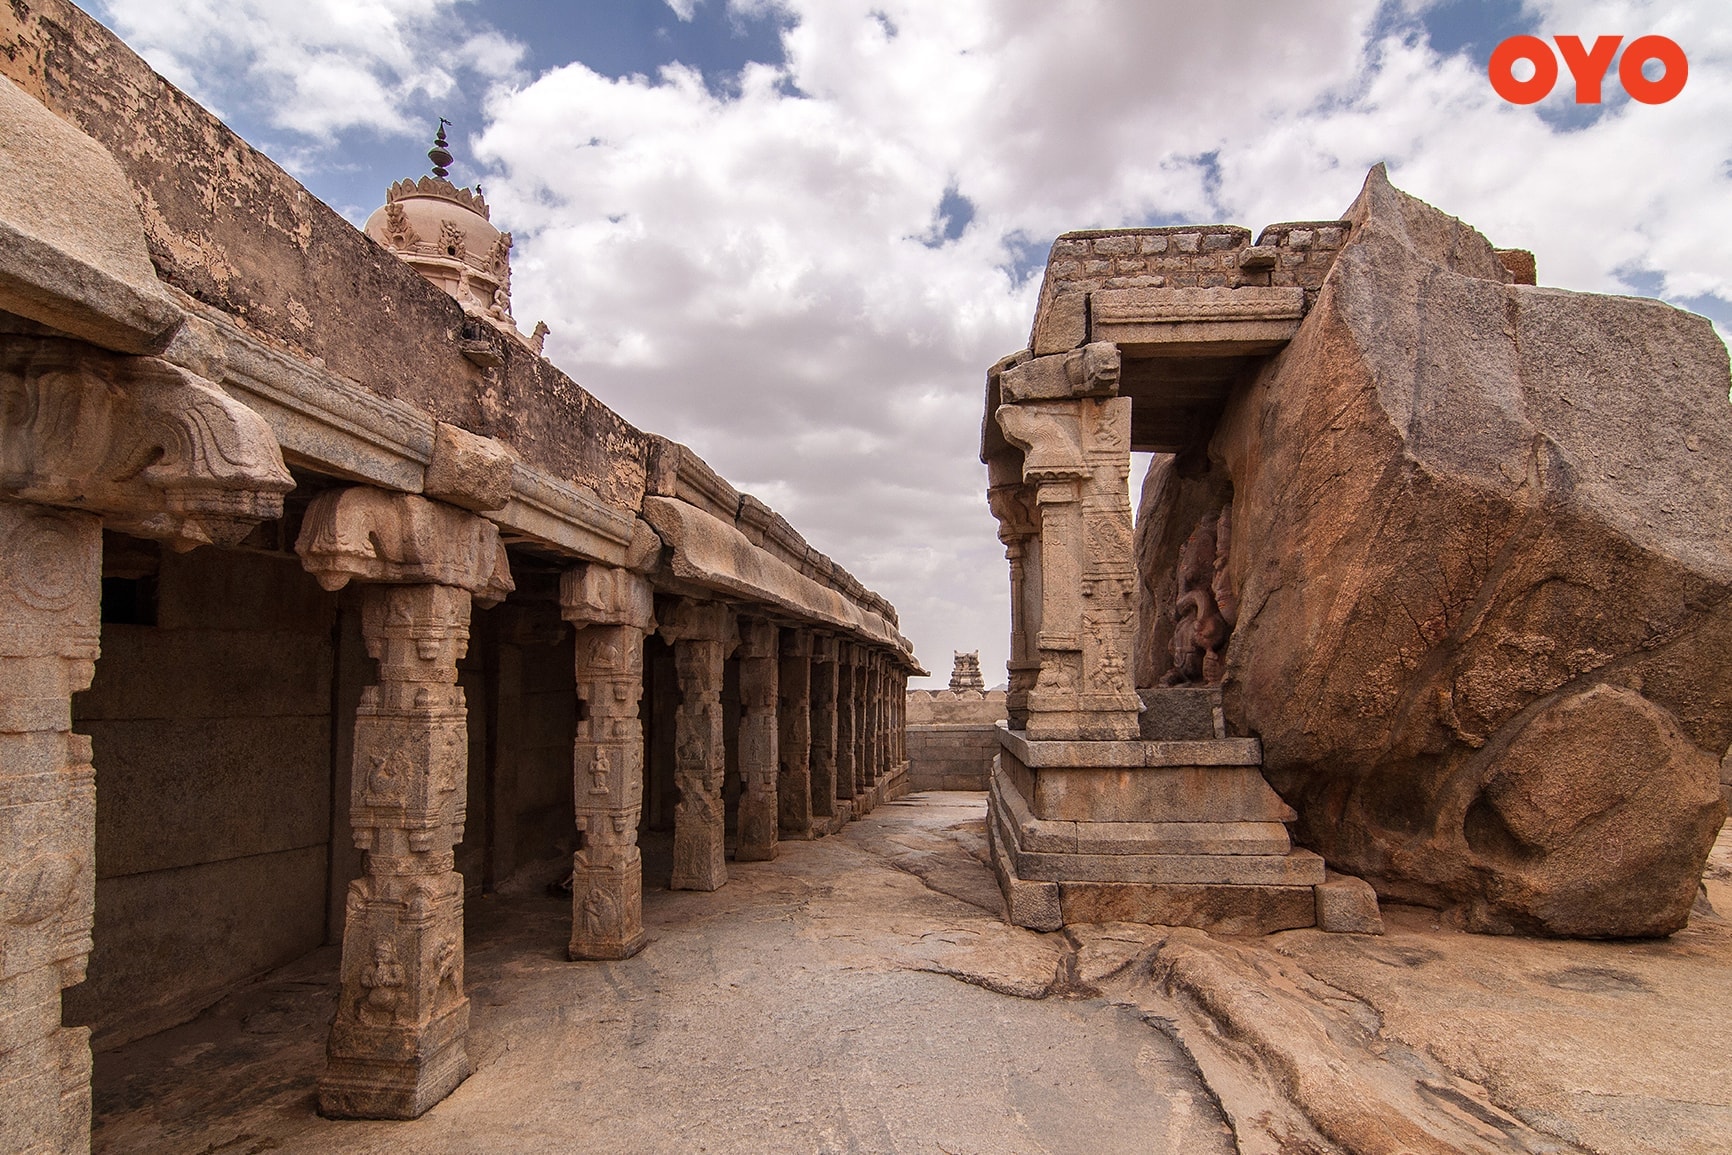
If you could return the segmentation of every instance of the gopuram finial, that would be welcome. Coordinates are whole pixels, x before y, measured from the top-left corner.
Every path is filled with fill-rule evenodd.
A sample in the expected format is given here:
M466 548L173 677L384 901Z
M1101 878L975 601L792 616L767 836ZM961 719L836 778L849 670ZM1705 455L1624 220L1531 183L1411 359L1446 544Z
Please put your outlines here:
M447 118L440 117L434 145L426 154L433 163L433 176L444 179L449 175L449 165L454 161L454 155L449 151L446 129L451 123Z

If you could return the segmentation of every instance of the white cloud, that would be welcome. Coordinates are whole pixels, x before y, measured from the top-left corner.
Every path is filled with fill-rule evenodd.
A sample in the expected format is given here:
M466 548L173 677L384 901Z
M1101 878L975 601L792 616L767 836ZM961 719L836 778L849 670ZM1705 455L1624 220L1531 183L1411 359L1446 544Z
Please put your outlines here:
M480 149L500 215L520 231L519 312L550 318L553 356L629 419L692 445L735 483L771 498L807 536L900 606L906 630L941 678L951 650L979 648L993 680L1006 652L1005 569L975 459L983 369L1026 339L1034 286L1008 277L1017 237L1041 244L1062 230L1175 217L1249 224L1331 215L1346 208L1370 164L1388 159L1398 182L1485 229L1498 243L1536 248L1547 283L1617 291L1622 269L1661 274L1668 292L1731 296L1732 233L1704 228L1725 206L1727 52L1711 6L1540 4L1545 27L1667 31L1692 50L1689 96L1664 107L1621 105L1590 128L1567 133L1499 100L1466 58L1441 59L1410 28L1373 44L1376 0L1283 4L1156 5L1105 0L853 0L784 0L786 66L748 68L737 98L717 98L687 69L614 82L574 65L494 100ZM958 239L930 248L939 198L952 187L973 204L974 219Z
M899 605L905 631L942 680L952 650L980 649L988 681L1000 681L1007 648L1006 573L975 457L985 367L1026 340L1036 286L1006 272L1063 230L1173 219L1261 224L1340 213L1373 163L1386 159L1398 184L1482 228L1496 243L1535 249L1543 282L1606 292L1659 283L1668 294L1732 303L1732 232L1719 227L1732 186L1732 30L1715 1L1527 0L1541 34L1666 33L1691 54L1686 93L1663 107L1615 101L1591 124L1565 131L1554 112L1504 105L1469 59L1437 56L1410 21L1390 30L1391 13L1421 13L1429 0L1237 0L1207 5L1104 0L728 0L731 13L785 15L783 66L752 65L720 96L690 67L612 81L576 63L532 79L520 73L523 49L457 0L309 0L295 7L256 0L107 0L115 25L163 71L219 107L258 93L277 124L318 142L357 127L400 133L414 93L472 79L495 85L479 150L496 219L517 233L515 289L519 319L548 318L553 359L631 421L690 444L733 482L772 503L813 542ZM940 245L939 204L950 190L973 206L968 227ZM691 20L699 0L665 0L680 19Z
M459 68L498 81L515 79L524 49L486 26L472 34L457 10L463 0L241 0L99 0L103 17L162 74L221 114L246 110L259 122L327 147L346 131L360 129L386 134L423 133L424 125L409 120L408 107L417 96L441 97L452 91Z

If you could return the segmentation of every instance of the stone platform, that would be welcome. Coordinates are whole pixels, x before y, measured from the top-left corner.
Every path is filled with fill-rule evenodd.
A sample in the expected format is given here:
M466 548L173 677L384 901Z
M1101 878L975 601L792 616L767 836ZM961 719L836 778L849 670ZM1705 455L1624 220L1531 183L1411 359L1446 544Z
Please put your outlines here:
M1261 934L1326 924L1325 929L1371 930L1377 920L1375 898L1357 879L1331 879L1320 856L1292 845L1286 826L1296 815L1262 779L1260 745L1255 739L1214 737L1167 740L1069 741L1031 740L1001 723L997 733L1000 745L990 786L988 833L993 865L1005 895L1010 922L1049 931L1068 924L1125 921L1197 927L1223 933Z

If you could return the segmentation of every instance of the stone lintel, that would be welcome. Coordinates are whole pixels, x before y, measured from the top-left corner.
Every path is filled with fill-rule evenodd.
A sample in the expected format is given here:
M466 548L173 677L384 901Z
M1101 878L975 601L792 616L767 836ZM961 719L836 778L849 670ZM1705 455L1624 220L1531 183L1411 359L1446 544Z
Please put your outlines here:
M672 552L668 567L673 577L693 582L716 592L782 610L799 620L841 630L861 641L887 647L909 661L902 637L877 611L866 609L837 591L824 586L752 542L733 525L688 502L661 496L646 496L642 514Z
M376 395L316 364L269 346L238 328L228 316L186 297L187 319L163 357L211 378L265 420L288 462L317 472L400 492L421 493L435 453L435 419L410 405ZM511 490L502 507L487 513L508 541L526 541L567 556L624 564L636 519L631 511L604 502L588 487L573 484L520 461L511 462Z
M1030 740L1001 720L995 726L1001 746L1012 753L1023 765L1033 769L1056 768L1086 768L1093 769L1154 767L1261 767L1261 743L1254 738L1154 741L1132 740L1112 741Z
M444 422L436 422L431 457L424 476L423 492L426 496L474 511L497 511L506 505L511 495L516 454L501 442Z
M1245 287L1237 288L1176 289L1158 288L1102 290L1089 295L1091 334L1097 341L1112 341L1128 356L1233 356L1274 352L1293 338L1305 313L1304 290L1296 287Z

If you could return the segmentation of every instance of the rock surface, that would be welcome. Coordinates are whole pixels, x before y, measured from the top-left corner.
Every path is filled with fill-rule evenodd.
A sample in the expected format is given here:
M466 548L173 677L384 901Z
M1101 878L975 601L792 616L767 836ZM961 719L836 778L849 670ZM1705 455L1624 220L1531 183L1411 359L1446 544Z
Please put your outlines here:
M1732 429L1726 350L1706 320L1655 301L1513 285L1493 247L1474 230L1394 188L1377 168L1351 211L1353 234L1295 340L1228 406L1211 447L1212 466L1231 479L1233 542L1230 570L1240 606L1224 683L1228 724L1262 736L1268 779L1301 812L1296 837L1389 898L1445 909L1470 930L1589 936L1663 936L1685 925L1706 854L1724 815L1717 764L1732 737ZM1172 507L1206 506L1206 485L1169 482ZM1170 554L1183 526L1157 547Z

